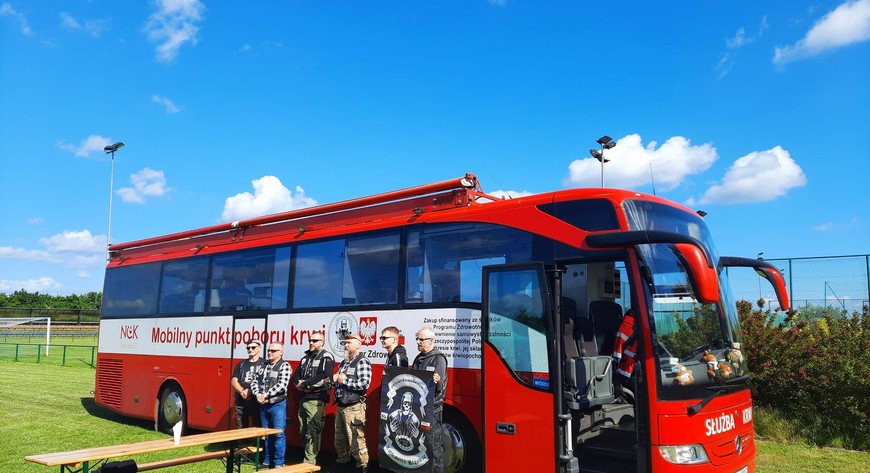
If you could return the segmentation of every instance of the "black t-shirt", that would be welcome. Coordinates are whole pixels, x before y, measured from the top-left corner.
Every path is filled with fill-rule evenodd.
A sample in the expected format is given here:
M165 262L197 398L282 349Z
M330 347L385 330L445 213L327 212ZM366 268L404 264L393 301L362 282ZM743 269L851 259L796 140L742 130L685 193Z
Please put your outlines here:
M254 378L258 370L265 365L265 359L261 357L255 363L247 359L240 361L236 366L231 377L237 378L240 385L245 388L249 389ZM243 401L243 399L237 391L235 395L237 401Z

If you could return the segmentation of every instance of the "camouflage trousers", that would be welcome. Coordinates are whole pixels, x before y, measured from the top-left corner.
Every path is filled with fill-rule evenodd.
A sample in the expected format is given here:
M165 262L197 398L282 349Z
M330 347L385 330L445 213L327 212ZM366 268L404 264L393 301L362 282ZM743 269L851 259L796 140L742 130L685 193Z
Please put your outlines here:
M366 406L363 401L346 407L338 407L335 420L335 438L334 442L338 463L349 463L352 456L356 461L356 467L368 466L369 459L365 436Z

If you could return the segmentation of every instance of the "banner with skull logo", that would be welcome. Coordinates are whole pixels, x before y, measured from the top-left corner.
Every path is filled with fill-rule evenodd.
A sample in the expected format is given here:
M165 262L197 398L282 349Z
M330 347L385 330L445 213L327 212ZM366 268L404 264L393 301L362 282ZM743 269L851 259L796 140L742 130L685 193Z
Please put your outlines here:
M434 387L433 372L395 367L388 367L385 372L381 388L381 404L379 430L379 450L380 466L395 472L432 472L432 463L433 441L430 428L433 419Z

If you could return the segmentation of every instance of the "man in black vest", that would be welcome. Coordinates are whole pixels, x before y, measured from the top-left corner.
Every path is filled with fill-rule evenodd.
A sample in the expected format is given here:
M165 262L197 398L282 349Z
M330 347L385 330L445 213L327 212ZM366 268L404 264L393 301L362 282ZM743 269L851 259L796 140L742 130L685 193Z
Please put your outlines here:
M338 406L335 421L335 436L334 443L337 455L337 464L346 469L352 457L356 460L357 466L361 472L366 473L369 458L367 450L365 435L366 407L365 400L372 376L372 364L360 349L361 339L358 334L350 333L342 343L345 349L345 358L340 364L337 372L333 377L335 388L335 401Z
M331 380L334 369L334 359L331 353L324 349L325 332L319 330L309 333L309 349L305 353L298 368L294 373L291 382L297 390L301 392L298 413L300 425L300 433L302 437L305 463L316 464L316 459L321 446L321 435L325 422L324 407L330 396Z
M251 384L251 391L255 396L260 405L260 414L262 426L270 428L280 429L280 433L267 436L263 466L278 467L283 466L286 446L286 440L285 435L287 406L286 405L287 391L292 372L290 364L282 359L283 347L281 343L270 343L268 350L268 363L264 365L261 371Z
M443 403L446 396L447 382L447 358L434 346L435 336L431 327L425 326L416 333L416 340L419 352L414 361L412 367L414 369L434 372L433 379L435 386L433 409L433 420L429 434L433 440L433 473L443 473L443 444L441 438L443 415Z
M238 429L254 426L260 427L259 404L251 392L250 385L266 361L260 356L261 341L254 339L249 339L246 343L248 358L239 362L236 366L231 379L231 384L235 392L235 409L236 425Z

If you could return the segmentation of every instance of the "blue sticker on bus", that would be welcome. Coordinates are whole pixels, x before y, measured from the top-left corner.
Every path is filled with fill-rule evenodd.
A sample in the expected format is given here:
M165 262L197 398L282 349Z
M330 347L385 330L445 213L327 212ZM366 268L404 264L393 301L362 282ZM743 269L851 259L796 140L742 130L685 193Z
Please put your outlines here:
M533 386L537 388L545 389L549 389L550 388L550 384L549 379L543 378L534 377L533 380Z

